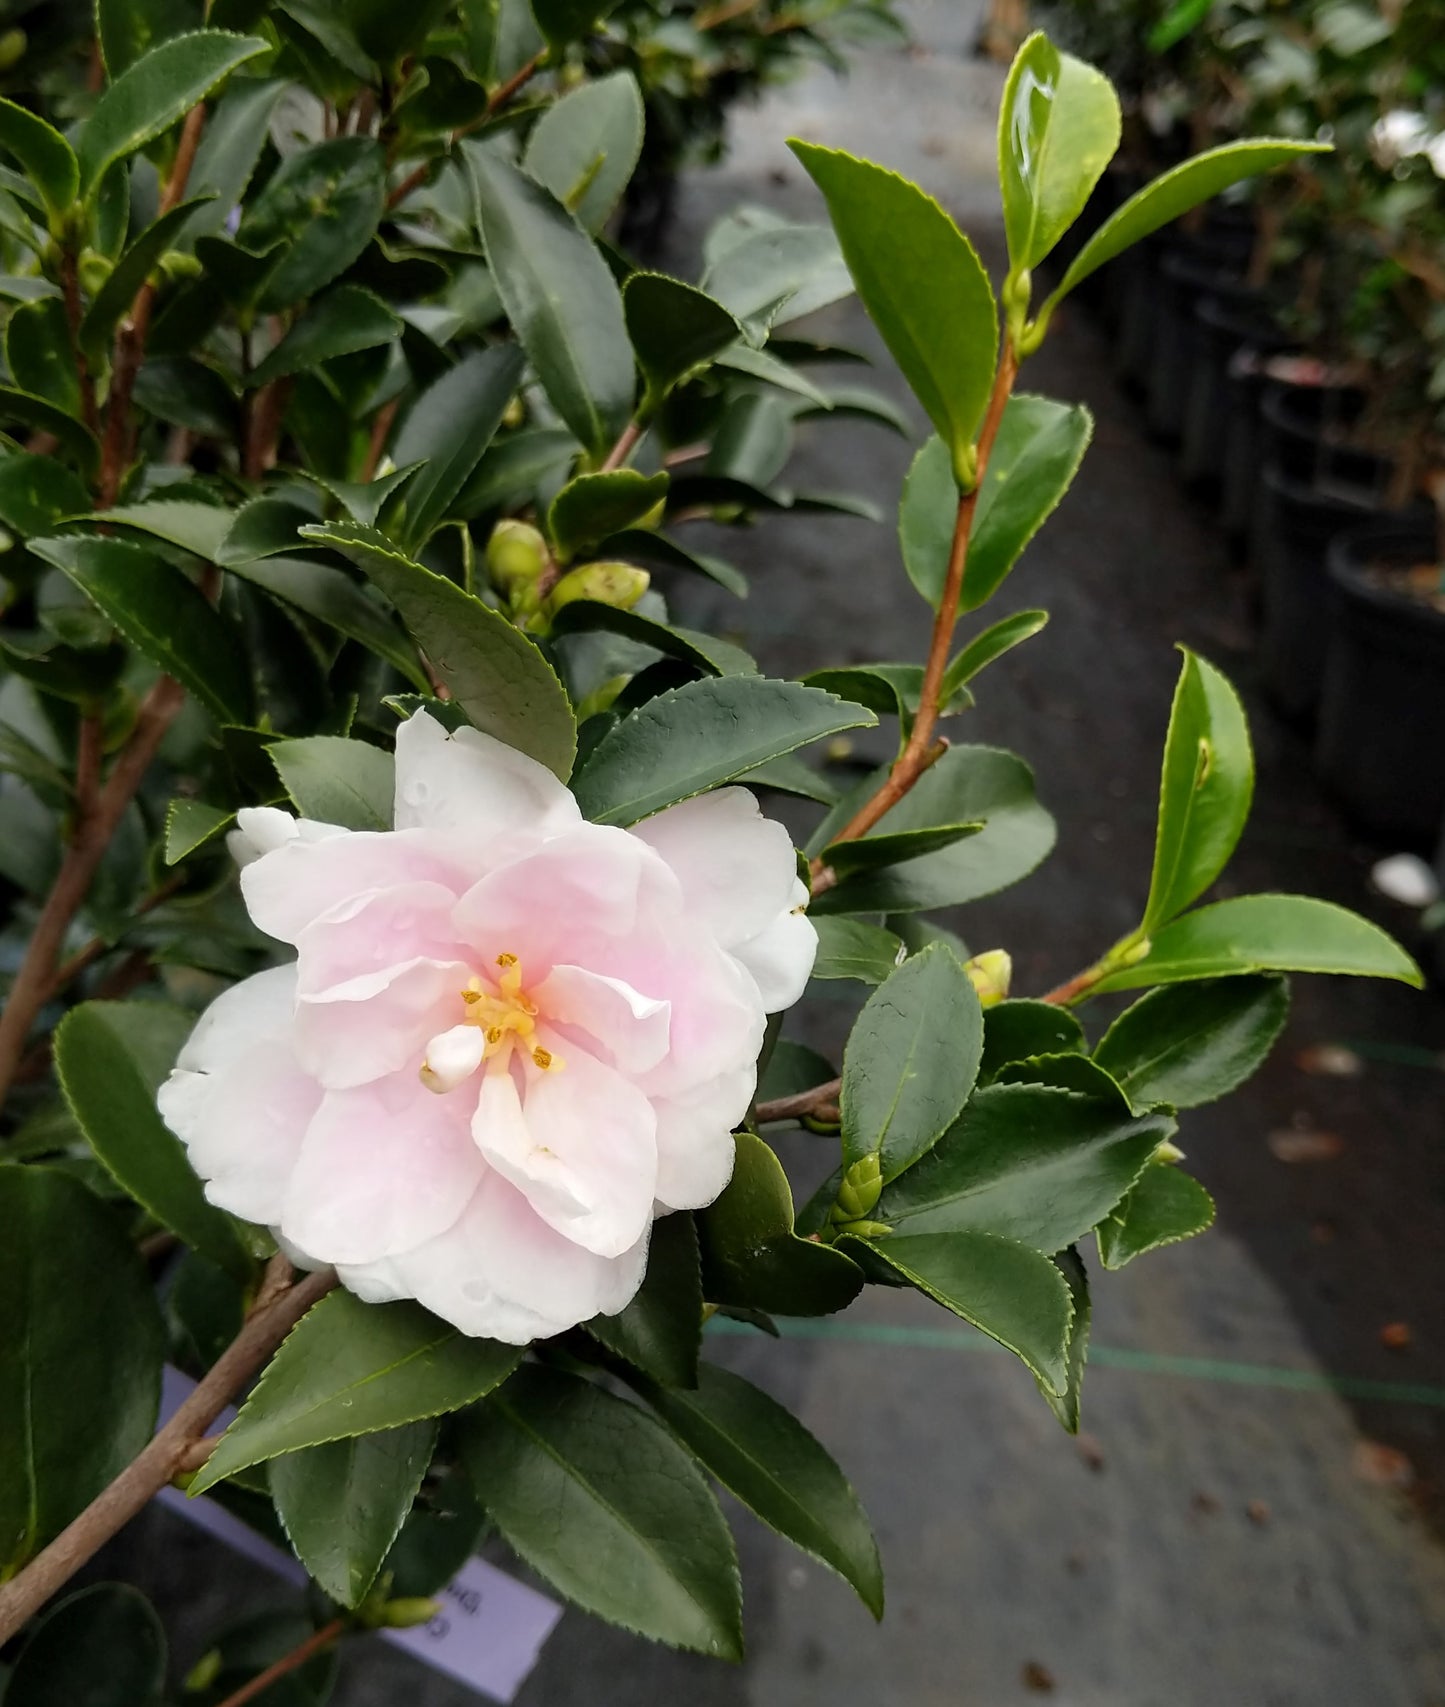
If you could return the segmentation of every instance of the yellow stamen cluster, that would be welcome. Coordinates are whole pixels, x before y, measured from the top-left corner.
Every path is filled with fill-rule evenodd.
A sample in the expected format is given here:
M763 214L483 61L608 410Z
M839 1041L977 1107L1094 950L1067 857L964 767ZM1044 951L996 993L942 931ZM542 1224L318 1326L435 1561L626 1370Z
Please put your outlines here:
M525 993L519 956L504 952L496 957L498 994L492 995L485 990L479 978L473 977L461 994L466 1009L465 1021L483 1028L486 1040L484 1060L509 1052L514 1043L527 1047L534 1064L542 1071L559 1070L564 1064L561 1057L541 1047L528 1044L535 1032L537 1008Z

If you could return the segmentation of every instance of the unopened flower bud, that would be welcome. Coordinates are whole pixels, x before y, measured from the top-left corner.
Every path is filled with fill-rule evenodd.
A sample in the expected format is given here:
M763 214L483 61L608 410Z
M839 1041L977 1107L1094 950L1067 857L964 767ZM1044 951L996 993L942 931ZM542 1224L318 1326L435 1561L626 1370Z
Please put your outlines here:
M546 543L540 531L530 524L513 519L503 519L497 523L487 545L486 560L489 578L496 589L514 601L544 573L548 562Z
M435 1617L439 1609L439 1602L435 1599L419 1597L404 1597L386 1601L378 1613L379 1622L376 1627L402 1629L425 1625Z
M1011 986L1012 963L1008 952L1000 949L986 952L976 956L967 962L965 970L978 995L982 1007L987 1008L998 1004L1007 998Z
M881 1160L877 1153L872 1153L851 1165L844 1173L830 1217L837 1223L850 1223L867 1216L877 1204L882 1192Z
M571 571L557 582L547 603L549 613L554 614L571 602L585 599L623 610L631 609L648 589L651 579L647 571L622 562L594 562Z
M27 51L28 39L24 29L12 28L0 35L0 71L8 71L14 68Z
M579 723L588 717L609 710L624 687L628 685L631 678L625 675L618 675L607 680L577 703L576 713Z
M861 1219L836 1225L835 1230L839 1236L846 1234L862 1238L877 1239L891 1234L893 1230L889 1225L868 1219Z
M1177 1145L1166 1139L1157 1146L1150 1158L1151 1162L1174 1164L1181 1162L1184 1158L1184 1153Z
M185 1676L182 1687L186 1693L200 1693L210 1689L223 1668L224 1657L220 1648L211 1648L202 1656Z
M97 295L108 279L113 269L113 264L108 257L92 249L86 249L81 254L78 264L79 281L84 291L91 296Z

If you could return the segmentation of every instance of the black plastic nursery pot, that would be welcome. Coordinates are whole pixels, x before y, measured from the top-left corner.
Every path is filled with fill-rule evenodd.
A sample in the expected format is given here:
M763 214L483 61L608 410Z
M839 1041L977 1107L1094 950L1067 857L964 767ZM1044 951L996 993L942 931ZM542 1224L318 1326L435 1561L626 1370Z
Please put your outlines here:
M1166 251L1159 266L1153 344L1147 379L1146 421L1152 435L1170 444L1180 442L1184 431L1194 355L1194 311L1201 298L1208 295L1227 300L1249 300L1256 295L1231 266L1207 246L1201 253L1192 246Z
M1289 348L1292 340L1277 325L1269 307L1258 292L1246 290L1225 295L1205 294L1195 301L1189 339L1189 355L1181 443L1181 470L1187 482L1203 490L1218 491L1226 501L1225 525L1232 538L1243 538L1257 474L1259 397L1264 385L1263 360ZM1243 490L1242 519L1232 524L1227 506L1233 489Z
M1351 434L1365 406L1365 394L1356 387L1328 384L1294 384L1271 377L1260 398L1261 448L1264 465L1275 467L1296 480L1313 483L1327 490L1336 486L1383 492L1389 485L1394 465L1387 459L1351 441Z
M1445 610L1388 584L1386 572L1438 563L1440 546L1429 523L1381 519L1335 537L1328 551L1328 570L1337 617L1330 638L1320 703L1316 758L1319 775L1355 823L1387 844L1433 852L1445 814Z

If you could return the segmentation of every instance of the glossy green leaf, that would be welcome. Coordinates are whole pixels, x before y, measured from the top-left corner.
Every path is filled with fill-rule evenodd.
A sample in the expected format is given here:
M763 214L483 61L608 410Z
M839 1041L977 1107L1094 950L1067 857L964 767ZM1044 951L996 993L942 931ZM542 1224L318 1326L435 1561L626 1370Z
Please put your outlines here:
M7 530L26 538L49 533L61 519L81 514L89 508L91 500L85 487L72 471L53 458L21 451L0 455L0 522Z
M587 1332L602 1345L665 1387L693 1387L697 1384L703 1305L698 1238L691 1215L676 1212L655 1221L649 1246L647 1270L640 1290L622 1312L612 1316L597 1316L585 1324Z
M1076 1247L1072 1246L1050 1258L1063 1276L1068 1288L1073 1308L1069 1339L1066 1382L1061 1391L1055 1391L1049 1382L1036 1377L1041 1393L1066 1431L1071 1434L1079 1433L1081 1414L1081 1392L1092 1324L1092 1310L1088 1274Z
M5 326L4 349L9 374L20 390L45 400L68 417L79 418L81 414L81 384L65 307L59 299L46 297L16 307Z
M978 635L951 661L944 679L945 698L971 680L1008 651L1037 634L1047 625L1049 614L1042 610L1025 610L1000 620Z
M736 1660L742 1652L740 1587L731 1536L700 1471L676 1441L645 1411L572 1374L528 1365L461 1426L459 1450L479 1497L507 1541L523 1559L559 1592L609 1622L679 1647Z
M805 679L806 684L868 708L881 716L897 716L906 729L917 711L922 691L923 667L919 665L880 662L871 664L824 669L810 673Z
M740 649L705 632L674 628L639 613L592 600L576 599L565 604L550 621L553 636L591 632L610 632L653 648L665 656L680 659L706 675L757 675L756 664Z
M177 798L170 803L166 819L164 856L167 865L174 865L213 840L220 832L233 824L234 812L189 798Z
M75 154L68 141L44 119L9 99L0 99L0 149L16 160L30 181L39 191L53 221L59 221L74 204L79 192L80 170Z
M1088 1056L1073 1050L1037 1054L1002 1065L992 1079L994 1084L1039 1084L1076 1092L1113 1105L1120 1114L1129 1114L1131 1107L1129 1099L1109 1072Z
M169 1073L194 1025L194 1015L159 1002L91 1001L70 1010L57 1030L54 1043L57 1072L69 1107L101 1163L123 1189L186 1244L243 1282L250 1279L253 1263L231 1218L207 1201L181 1141L166 1127L156 1107L156 1092Z
M1314 153L1330 152L1330 144L1288 139L1248 139L1204 151L1161 175L1117 209L1085 243L1044 306L1049 309L1106 262L1193 207L1209 200L1231 185Z
M392 453L397 466L421 465L406 489L403 541L411 550L419 549L444 518L488 447L520 382L524 364L521 350L512 343L470 352L429 387L410 409Z
M1068 1382L1068 1349L1073 1307L1067 1285L1049 1258L1021 1243L978 1230L893 1235L868 1245L868 1249L911 1284L1018 1355L1042 1383L1057 1393L1065 1390ZM855 1241L844 1239L845 1249Z
M999 114L998 155L1005 225L1012 273L1036 268L1076 220L1121 140L1121 116L1118 98L1107 78L1085 62L1057 50L1042 32L1035 32L1021 45L1006 82Z
M728 309L698 288L657 273L638 272L628 278L622 294L628 334L647 384L650 401L655 405L683 378L724 351L742 335L740 323Z
M1202 1185L1171 1163L1157 1162L1148 1166L1132 1190L1097 1229L1098 1248L1105 1267L1115 1271L1142 1254L1201 1234L1214 1223L1215 1203Z
M655 569L678 570L701 575L723 587L740 599L748 596L748 581L733 565L711 554L684 549L673 540L652 529L626 529L602 542L601 551L609 558L617 558Z
M392 829L395 770L393 755L364 741L331 736L317 736L274 742L266 749L292 802L303 817L355 830L382 831Z
M554 58L560 56L567 46L594 32L617 7L619 0L532 0L532 12Z
M161 1707L166 1669L166 1642L161 1622L151 1604L137 1589L123 1583L95 1583L61 1600L40 1618L20 1651L4 1689L6 1707Z
M368 1593L410 1510L432 1454L437 1424L429 1419L348 1439L320 1444L273 1459L268 1466L269 1485L278 1516L299 1559L324 1592L346 1608L356 1607Z
M252 389L297 372L312 372L321 364L338 357L392 342L400 335L402 323L392 310L369 290L343 283L311 305L246 379Z
M713 1476L763 1522L848 1582L877 1619L883 1617L883 1579L876 1541L858 1498L829 1454L786 1408L739 1376L712 1364L703 1364L695 1391L668 1391L648 1382L640 1390L677 1436Z
M977 1231L1014 1239L1049 1255L1076 1241L1108 1214L1135 1182L1159 1144L1171 1134L1175 1124L1164 1114L1132 1119L1111 1103L1047 1085L992 1085L976 1092L960 1120L922 1161L885 1189L874 1216L906 1233Z
M295 488L291 497L272 492L254 498L233 512L219 512L226 525L220 542L215 549L214 561L228 567L304 549L307 544L299 532L303 527L314 524L318 520L316 509L296 500Z
M1311 897L1267 894L1229 899L1188 913L1154 933L1148 955L1099 982L1096 993L1264 971L1295 971L1387 978L1420 987L1424 979L1414 960L1383 930L1349 910Z
M982 822L985 829L942 850L882 870L858 873L817 897L812 905L817 912L904 913L962 904L1021 880L1047 856L1055 839L1054 821L1035 799L1031 770L1015 755L991 748L960 745L950 748L921 778L905 798L882 818L871 834L885 836L937 826ZM831 833L845 824L878 783L871 777L841 801L814 839L815 846L825 846Z
M342 570L299 558L275 556L268 559L230 565L232 573L370 649L393 666L417 688L425 690L429 685L415 650L386 611Z
M871 996L853 1028L845 1050L840 1101L844 1157L849 1163L877 1154L885 1183L899 1176L928 1152L958 1117L973 1088L982 1051L983 1021L979 998L959 959L946 944L934 943L902 963Z
M227 219L247 189L268 136L270 120L287 86L283 79L237 79L210 108L188 182L191 197L202 198L185 227L184 246L191 246L199 234L223 231Z
M9 386L0 386L0 422L17 422L29 429L52 434L59 442L64 453L88 479L93 479L99 465L100 448L97 439L79 421L47 399Z
M703 467L704 477L722 477L767 490L781 475L791 454L795 433L789 408L781 397L755 390L728 402ZM773 495L781 502L787 502L781 490Z
M118 539L65 536L31 543L34 552L63 570L132 644L161 669L175 676L200 702L223 722L248 722L252 689L237 634L185 574L151 552Z
M566 781L576 749L576 722L562 684L537 648L506 619L450 581L405 558L382 537L353 523L336 522L304 529L307 539L335 547L355 563L393 604L439 675L475 726L534 758Z
M836 1249L795 1235L792 1193L780 1162L768 1145L751 1133L736 1134L737 1157L731 1181L715 1202L698 1215L704 1294L709 1302L792 1315L826 1315L845 1308L863 1287L863 1275L856 1265Z
M619 290L603 258L575 220L550 192L499 157L473 151L467 154L487 258L509 318L554 409L596 460L601 460L619 436L633 411L635 376Z
M1264 1062L1283 1027L1289 1008L1288 982L1283 977L1265 975L1167 987L1150 992L1115 1020L1094 1052L1094 1060L1110 1072L1136 1107L1159 1103L1185 1109L1218 1099L1241 1084Z
M1016 393L1008 402L980 491L966 565L961 610L975 610L996 592L1025 549L1064 496L1078 470L1093 433L1093 416L1084 405L1066 405L1038 396Z
M831 780L823 776L798 754L790 754L774 759L741 774L736 780L747 786L768 789L821 803L830 807L837 803L840 791Z
M117 505L106 511L91 512L84 519L104 526L131 529L177 546L205 561L225 561L218 554L232 522L233 513L219 505L185 500L158 498L134 505Z
M205 29L161 42L129 66L105 91L81 129L79 141L80 192L92 200L109 168L167 131L239 66L269 49L264 40Z
M944 210L914 184L884 169L841 152L795 141L790 146L823 192L859 295L911 387L949 449L954 475L964 487L972 485L973 444L993 382L998 342L997 312L988 278L971 244Z
M720 253L711 253L701 287L743 322L749 342L758 347L765 343L774 324L798 318L850 295L851 277L834 231L825 225L803 225L781 222L750 231Z
M149 1279L116 1214L71 1174L33 1165L0 1165L0 1320L11 1325L0 1337L0 1575L9 1576L55 1536L131 1462L151 1437L159 1399L164 1334Z
M814 921L818 939L818 950L812 973L813 978L823 980L852 979L871 984L880 984L899 966L906 951L900 938L890 931L863 921L845 918L823 916Z
M110 341L145 281L155 271L165 253L176 246L179 232L207 202L206 198L191 197L160 216L144 228L127 249L93 297L81 321L79 342L89 361L97 367L106 358Z
M1247 722L1237 695L1222 673L1186 649L1173 703L1163 762L1155 853L1150 893L1141 928L1148 935L1188 906L1219 877L1233 852L1248 816L1253 794L1254 767Z
M430 31L436 28L449 8L445 0L413 0L412 4L400 6L393 0L342 0L336 10L362 51L382 67L392 68L404 55L421 50Z
M315 295L352 265L372 241L382 216L386 192L386 156L381 146L369 136L350 136L325 141L285 157L248 210L239 232L239 243L257 255L269 256L257 279L258 305L265 310L284 309Z
M206 9L198 0L97 0L94 8L97 37L106 73L112 81L157 43L199 27Z
M343 505L349 517L365 526L374 526L388 500L410 482L422 470L419 461L396 467L391 472L368 481L348 481L322 476L318 477L325 488Z
M522 162L524 170L574 214L585 230L598 234L618 205L640 157L644 133L643 100L634 74L624 69L580 84L543 112L530 131Z
M484 511L518 508L537 499L540 488L546 487L548 496L581 449L569 430L557 427L539 427L513 433L489 448L452 507L453 516L469 519Z
M983 830L982 822L936 826L891 834L876 834L832 844L823 850L821 858L840 878L878 870L916 859L951 847Z
M591 552L602 540L641 521L666 499L670 479L665 470L649 476L628 467L611 471L579 474L559 491L547 514L547 528L560 559L564 563L579 552Z
M873 714L814 689L759 677L732 676L695 682L658 696L627 716L604 737L574 779L574 790L585 815L597 822L627 826L679 801L733 779L765 761L843 729L873 725Z
M935 433L917 451L904 482L899 509L899 537L904 566L915 587L935 609L942 594L958 516L959 494L948 444Z
M465 1408L504 1381L518 1363L523 1349L467 1336L410 1301L369 1306L347 1292L335 1291L315 1305L288 1336L190 1489L197 1494L239 1470L303 1448L384 1430Z

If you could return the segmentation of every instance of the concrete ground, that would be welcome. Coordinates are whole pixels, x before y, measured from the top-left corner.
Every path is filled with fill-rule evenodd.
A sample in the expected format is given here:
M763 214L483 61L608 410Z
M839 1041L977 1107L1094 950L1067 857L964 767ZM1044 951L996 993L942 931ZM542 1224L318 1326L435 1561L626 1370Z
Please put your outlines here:
M1445 1704L1445 1565L1436 1528L1445 1457L1445 1336L1439 1307L1445 1208L1440 1152L1445 1007L1438 996L1340 980L1298 980L1290 1028L1273 1061L1240 1095L1185 1118L1182 1144L1220 1204L1216 1231L1099 1280L1082 1443L1062 1435L1021 1367L918 1298L874 1291L842 1321L806 1337L719 1337L712 1352L792 1405L844 1464L874 1518L888 1575L888 1617L878 1629L843 1586L738 1513L750 1657L737 1669L667 1652L568 1613L518 1700L526 1707L631 1707L686 1698L690 1707L994 1707L1043 1695L1069 1707L1425 1707ZM1261 772L1255 816L1221 893L1294 888L1358 906L1406 932L1411 920L1367 892L1372 850L1355 842L1313 783L1306 749L1258 703L1242 584L1206 511L1191 505L1112 378L1107 348L1086 318L1064 316L1025 384L1093 407L1099 427L1076 490L1029 552L1001 607L1048 606L1052 626L987 677L966 737L1016 746L1036 767L1041 795L1060 820L1060 849L1032 880L954 920L973 947L1010 946L1021 993L1038 992L1086 963L1134 922L1147 883L1159 754L1181 640L1226 669L1249 700ZM683 269L711 218L741 200L821 218L819 201L782 145L795 132L896 165L943 198L996 264L1001 243L991 158L1001 71L968 55L978 10L971 0L912 0L917 49L862 54L848 83L819 72L738 116L729 164L685 185L672 260ZM754 576L747 605L689 591L683 617L733 627L777 674L868 657L921 658L927 614L903 577L891 528L814 518L772 519L730 548ZM279 1598L256 1573L159 1515L114 1564L204 1587L210 1611ZM891 512L912 448L867 424L811 428L795 483L865 492ZM459 1707L471 1697L367 1640L345 1654L337 1707ZM819 318L819 335L879 348L851 304ZM1319 1044L1349 1044L1364 1063L1355 1078L1309 1071ZM1284 1162L1280 1133L1334 1135L1324 1160ZM802 1022L812 1036L836 1034L841 1010L823 1006ZM901 399L902 387L885 363L876 381Z

